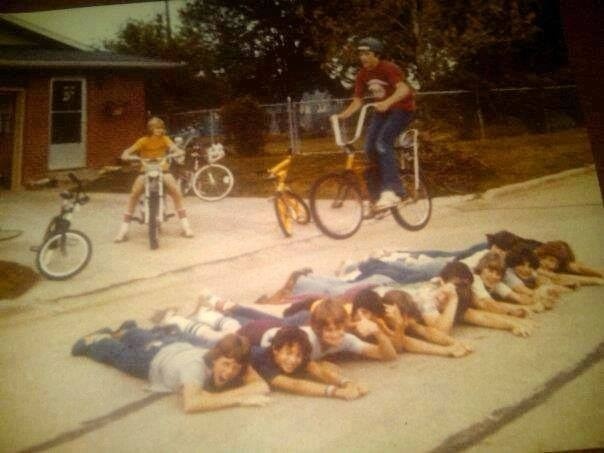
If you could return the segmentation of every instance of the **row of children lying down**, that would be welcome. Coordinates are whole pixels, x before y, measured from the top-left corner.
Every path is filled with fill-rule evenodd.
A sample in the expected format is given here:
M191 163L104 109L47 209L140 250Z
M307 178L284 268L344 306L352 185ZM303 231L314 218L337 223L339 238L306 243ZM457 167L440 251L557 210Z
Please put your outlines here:
M160 311L152 319L157 325L151 329L142 329L133 321L126 321L116 331L106 328L79 339L72 348L72 354L86 356L140 378L149 379L151 391L178 393L185 412L205 411L238 405L265 405L270 388L305 395L353 400L367 394L366 386L346 378L339 367L322 359L342 354L383 361L395 360L398 353L405 352L462 357L472 352L471 346L451 336L452 327L459 322L509 331L518 336L530 336L534 326L529 314L552 308L561 294L585 285L604 285L603 271L578 263L568 244L560 241L541 243L503 231L487 236L487 242L461 251L379 252L360 262L343 264L337 277L316 276L308 269L294 272L274 295L262 297L255 302L268 304L289 303L283 317L275 317L263 311L237 304L205 292L196 304Z

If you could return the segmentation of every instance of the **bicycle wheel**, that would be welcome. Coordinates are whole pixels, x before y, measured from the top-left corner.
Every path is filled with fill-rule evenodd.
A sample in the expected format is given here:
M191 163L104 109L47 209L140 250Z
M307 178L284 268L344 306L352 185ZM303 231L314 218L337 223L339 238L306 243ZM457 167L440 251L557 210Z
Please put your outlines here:
M201 199L207 201L217 201L227 196L233 188L234 182L234 178L232 172L225 166L217 164L210 164L199 169L195 174L193 180L193 189L196 195Z
M149 209L148 228L150 248L152 249L157 249L159 245L158 241L159 223L158 225L159 205L159 194L156 192L151 192L148 200L149 204Z
M284 192L280 192L275 195L274 200L274 204L275 212L278 222L280 228L283 233L286 237L290 237L292 234L293 228L293 219L291 215L291 211L288 205L288 201L287 196Z
M413 173L405 173L401 175L402 183L409 197L391 209L393 216L399 225L408 230L415 231L422 229L428 222L431 216L432 208L432 201L425 185L420 178L418 188L415 187L415 178Z
M90 239L82 232L75 230L68 230L64 233L55 233L49 236L39 249L36 258L36 265L40 273L49 279L54 280L65 280L77 274L87 265L91 258L92 252L92 247Z
M283 192L286 199L287 205L289 209L291 217L299 224L306 224L310 222L311 216L309 208L303 199L297 194L289 190Z
M345 175L337 174L328 174L318 178L312 185L310 195L310 209L315 222L320 230L329 237L336 239L344 239L353 235L360 227L363 218L362 199L358 184Z

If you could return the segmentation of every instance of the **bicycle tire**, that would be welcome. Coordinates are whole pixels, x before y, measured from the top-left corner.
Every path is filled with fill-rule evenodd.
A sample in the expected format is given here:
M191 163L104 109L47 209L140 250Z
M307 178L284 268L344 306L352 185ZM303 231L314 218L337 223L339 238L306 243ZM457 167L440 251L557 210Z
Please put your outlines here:
M90 239L83 233L77 230L67 230L65 233L57 232L49 236L40 247L36 256L36 266L39 272L47 278L51 280L65 280L77 274L83 270L90 261L92 254L92 245ZM66 269L61 270L56 267L66 266ZM82 253L77 253L77 250L82 247Z
M401 180L406 191L409 197L395 207L390 208L394 218L399 225L404 228L411 231L418 231L425 227L431 218L432 208L432 200L424 183L420 178L418 190L415 189L415 179L413 173L402 173Z
M159 194L156 192L151 192L148 200L149 204L148 232L149 236L149 242L151 250L157 249L159 245L158 240L159 224L158 226L159 206Z
M197 170L194 175L192 182L194 192L196 196L205 201L217 201L222 199L230 193L234 185L234 177L230 169L225 166L218 164L209 164Z
M283 191L287 199L287 203L290 210L290 213L295 222L301 225L308 224L311 219L311 215L310 210L308 206L302 197L290 190Z
M310 210L317 227L326 235L334 239L344 239L350 237L357 232L363 219L362 198L358 184L345 174L332 173L321 176L313 183L310 193Z
M276 194L275 194L273 202L278 224L281 230L285 237L291 237L293 230L293 221L288 204L285 193L281 192Z

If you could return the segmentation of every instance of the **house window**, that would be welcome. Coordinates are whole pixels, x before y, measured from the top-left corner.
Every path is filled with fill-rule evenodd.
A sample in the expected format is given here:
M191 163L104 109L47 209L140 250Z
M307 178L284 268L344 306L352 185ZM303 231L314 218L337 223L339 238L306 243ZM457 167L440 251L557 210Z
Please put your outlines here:
M82 140L82 81L74 80L57 80L53 81L52 94L52 117L51 144L80 143Z

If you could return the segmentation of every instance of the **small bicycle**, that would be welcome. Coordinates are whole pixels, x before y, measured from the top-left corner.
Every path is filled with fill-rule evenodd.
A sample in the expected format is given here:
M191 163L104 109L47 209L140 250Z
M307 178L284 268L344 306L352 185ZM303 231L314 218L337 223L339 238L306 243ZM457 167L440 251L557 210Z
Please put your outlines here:
M207 148L205 152L205 160L207 164L199 167L204 154L198 141L199 133L195 128L189 128L183 135L175 137L175 143L184 149L193 162L186 167L175 170L175 175L184 196L192 190L198 198L207 201L217 201L223 199L232 191L234 184L234 176L229 168L216 162L225 157L224 147L220 143L214 144Z
M36 259L36 264L38 271L50 280L65 280L82 271L89 262L92 255L92 245L90 239L82 232L71 228L71 219L74 212L89 201L89 197L83 192L82 183L72 172L68 174L71 181L77 185L75 189L60 192L60 196L62 200L60 213L51 220L47 228L40 246L31 247L31 250L37 252Z
M146 159L133 155L125 160L134 161L140 161L143 167L144 177L144 194L139 203L139 212L137 216L133 216L132 220L148 225L149 242L151 250L159 247L158 237L161 229L161 223L176 215L173 213L167 213L165 206L165 198L163 178L163 173L165 165L176 155L172 153L161 158L153 159Z
M273 202L276 215L280 229L286 237L290 237L293 232L293 223L306 224L310 222L310 212L309 208L302 198L291 189L286 183L286 181L293 156L291 149L288 156L280 162L271 168L258 174L265 176L265 179L274 181L275 189L273 196Z
M344 239L353 235L360 227L362 220L368 217L362 208L365 190L364 178L356 172L354 143L361 135L367 111L374 104L366 104L362 108L358 118L354 137L348 141L343 141L338 118L334 115L330 119L336 143L345 151L347 157L343 171L324 175L318 178L312 185L310 193L310 208L314 219L319 229L328 236L335 239ZM431 216L432 202L427 190L419 174L419 151L417 130L411 128L400 135L396 143L400 166L401 180L408 196L389 210L399 225L411 231L419 230L427 224ZM377 211L376 218L382 213Z

